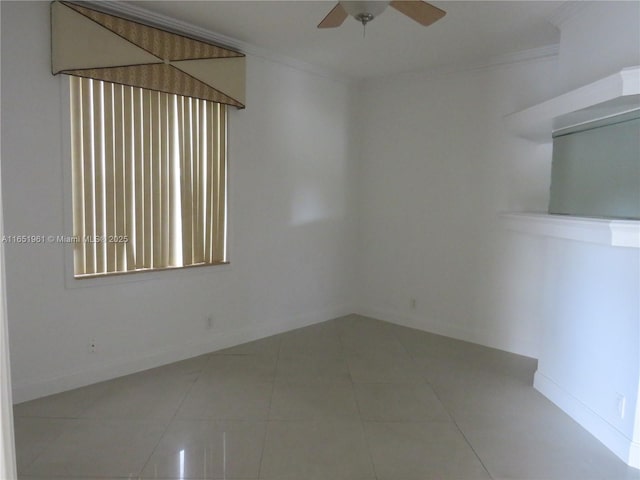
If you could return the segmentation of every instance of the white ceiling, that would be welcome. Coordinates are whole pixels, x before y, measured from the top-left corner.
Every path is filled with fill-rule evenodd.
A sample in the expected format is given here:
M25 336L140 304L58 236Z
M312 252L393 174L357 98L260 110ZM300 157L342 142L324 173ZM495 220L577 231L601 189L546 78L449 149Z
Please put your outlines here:
M423 27L390 7L368 25L364 39L362 25L350 17L340 28L319 30L316 26L334 5L333 1L237 1L131 1L133 5L192 24L284 56L317 66L343 76L360 79L455 65L477 64L494 57L554 44L559 41L559 31L549 20L557 9L567 2L553 1L435 1L431 3L447 11L446 17L428 27Z

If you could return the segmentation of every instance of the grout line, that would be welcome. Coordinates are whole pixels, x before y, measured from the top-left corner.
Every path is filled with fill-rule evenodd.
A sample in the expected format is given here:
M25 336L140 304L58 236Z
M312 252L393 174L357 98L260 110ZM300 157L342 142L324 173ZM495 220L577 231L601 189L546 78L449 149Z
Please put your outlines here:
M347 369L349 376L356 405L358 412L358 417L361 428L361 430L369 458L372 471L376 480L380 480L376 470L371 447L364 425L365 420L363 419L361 409L356 390L356 385L353 378L347 357L342 334L338 326L336 324L336 328L338 331L338 336L343 354L344 360L347 366Z
M442 406L453 423L464 439L467 444L474 454L491 480L494 478L491 474L471 443L466 436L458 424L450 410L440 396L435 386L429 382L426 375L421 375L425 382L433 391L437 399ZM415 364L416 359L413 355L396 334L395 332L393 335L402 346L411 359L415 366L419 368L419 365Z
M490 480L494 478L489 471L487 467L480 457L479 455L467 437L458 424L456 420L455 420L452 415L453 422L460 433L463 437L465 441L469 446L487 474Z
M14 414L14 421L19 418L26 419L31 418L35 418L43 420L62 420L66 424L55 438L48 442L44 448L27 464L20 470L27 470L33 466L48 450L51 446L56 444L59 439L72 427L74 423L85 420L89 421L94 420L100 420L100 418L86 417L83 416L91 407L97 403L101 396L97 396L82 408L76 416L61 416L31 415L23 416ZM95 384L89 385L51 395L52 396L62 395L77 390L94 387L97 385L114 381L116 378ZM31 400L32 401L47 401L43 398Z
M328 321L336 333L339 342L341 354L339 357L347 366L348 381L356 404L361 431L369 457L372 472L375 479L379 480L379 475L376 471L371 443L365 427L367 423L405 423L393 421L369 420L364 420L356 388L359 383L370 384L396 384L392 382L355 382L347 357L347 352L354 352L358 350L345 350L345 343L349 333L357 333L362 332L367 328L360 325L348 325L346 331L334 319ZM419 385L424 384L431 388L437 400L442 406L450 421L460 433L490 479L494 478L459 425L451 410L443 401L440 394L418 363L417 355L412 354L409 348L410 342L406 344L402 341L399 329L412 329L398 325L390 324L394 327L383 331L384 336L393 339L400 344L402 350L411 361L411 365L420 373L419 381L401 383ZM271 391L269 400L266 420L259 421L243 419L242 421L260 423L264 426L258 470L258 478L263 474L263 466L266 443L269 426L279 422L300 422L296 419L284 420L271 420L271 414L279 366L284 354L283 347L284 339L287 331L276 335L277 339L276 352L269 351L269 359L275 354L275 367L271 381ZM181 408L197 383L204 377L208 366L217 355L213 353L208 353L203 360L202 366L197 369L191 369L181 374L185 376L194 375L193 379L187 383L184 393L173 414L164 428L150 454L144 463L140 475L146 468L150 467L150 462ZM79 417L47 417L33 416L20 418L36 418L54 420L60 420L67 423L54 441L47 443L46 447L25 467L27 471L53 444L79 420L97 421L104 420L121 420L116 418L112 419ZM84 414L101 398L97 397L85 407L80 415ZM232 354L232 356L248 356L259 357L262 355L246 354ZM438 420L429 420L423 421L409 420L410 423L424 423ZM215 423L238 419L216 419ZM389 348L383 348L378 350L385 353ZM310 378L308 370L304 378ZM141 478L132 475L128 479ZM195 417L187 420L202 420ZM310 422L318 422L318 419L311 419ZM119 379L112 379L107 382L117 381ZM361 320L367 318L358 316Z
M142 474L146 468L172 423L176 418L179 411L187 397L195 385L202 375L206 365L209 361L212 353L208 353L206 361L197 373L195 378L186 390L174 413L168 422L150 454L139 472L138 478L142 478ZM178 361L173 363L179 363Z
M91 419L91 417L58 416L33 415L26 416L22 416L14 415L14 419L29 419L33 418L36 419L59 420L78 420Z
M261 446L261 450L259 462L258 473L258 478L261 478L267 436L269 428L271 422L270 418L271 414L273 398L275 390L276 385L276 381L278 370L278 366L280 362L282 346L282 335L287 332L282 332L284 333L277 334L278 338L278 351L276 357L275 367L274 374L272 380L272 387L269 402L269 404L266 421L264 423L265 427L262 441Z
M30 462L21 469L22 470L28 471L39 459L51 446L56 444L61 437L67 430L70 426L65 426L55 438L49 442L47 444ZM74 418L64 418L63 420L72 422L80 419ZM45 419L49 417L21 417L24 418L40 418ZM16 473L20 474L23 472L17 471L18 468L16 464Z

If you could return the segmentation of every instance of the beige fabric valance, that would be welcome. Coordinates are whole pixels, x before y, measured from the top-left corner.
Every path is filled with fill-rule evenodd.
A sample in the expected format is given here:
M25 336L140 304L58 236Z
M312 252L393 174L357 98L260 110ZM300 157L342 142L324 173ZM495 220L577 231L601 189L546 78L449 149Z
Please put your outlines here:
M245 107L245 57L242 53L87 8L76 4L55 1L51 5L52 35L52 71L53 75L61 73L198 98L241 108Z

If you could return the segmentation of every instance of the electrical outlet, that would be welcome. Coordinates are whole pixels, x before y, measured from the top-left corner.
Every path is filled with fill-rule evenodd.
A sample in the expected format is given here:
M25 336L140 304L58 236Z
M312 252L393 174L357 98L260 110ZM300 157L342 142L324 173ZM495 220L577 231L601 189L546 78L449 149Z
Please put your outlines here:
M622 394L618 393L617 394L617 409L620 419L624 419L625 415L626 405L626 396Z
M417 303L415 298L411 298L410 301L410 306L411 310L415 310L416 308Z
M207 329L213 329L214 322L213 317L212 315L209 315L206 321Z
M88 349L89 353L96 353L96 342L94 338L90 338L89 341L88 345Z

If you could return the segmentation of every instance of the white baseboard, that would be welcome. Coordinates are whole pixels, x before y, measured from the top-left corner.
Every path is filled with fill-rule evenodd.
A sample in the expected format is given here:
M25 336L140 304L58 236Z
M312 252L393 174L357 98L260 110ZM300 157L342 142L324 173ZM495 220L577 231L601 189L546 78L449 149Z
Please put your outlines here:
M629 465L635 468L640 468L640 444L627 437L611 424L539 371L535 374L534 387L571 417L622 460ZM381 309L366 307L360 307L355 310L357 314L428 332L495 348L517 354L536 358L535 347L531 345L520 345L515 350L512 345L506 346L493 341L488 341L480 335L457 326L436 321L424 319Z
M628 465L640 470L640 442L634 441L631 444L630 448Z
M439 322L435 322L406 315L394 311L368 307L362 307L357 310L358 314L369 317L407 327L425 331L435 334L472 342L467 332L457 327Z
M640 444L633 441L578 399L572 395L551 379L537 370L534 379L534 387L541 393L566 413L623 461L634 468L640 468Z
M53 378L43 378L14 385L12 389L13 402L18 403L108 380L190 358L295 329L326 321L330 319L350 314L354 310L350 307L338 307L325 309L300 316L277 322L265 323L250 325L238 330L227 332L205 341L194 342L155 352L139 357L134 357L92 366L88 368L65 373Z
M516 344L505 344L495 340L496 338L488 337L480 332L473 331L448 323L431 319L427 319L411 315L406 315L388 310L368 307L360 307L355 310L357 314L424 331L431 333L485 346L496 349L515 354L535 358L539 357L537 347L533 342L528 343L522 342Z

